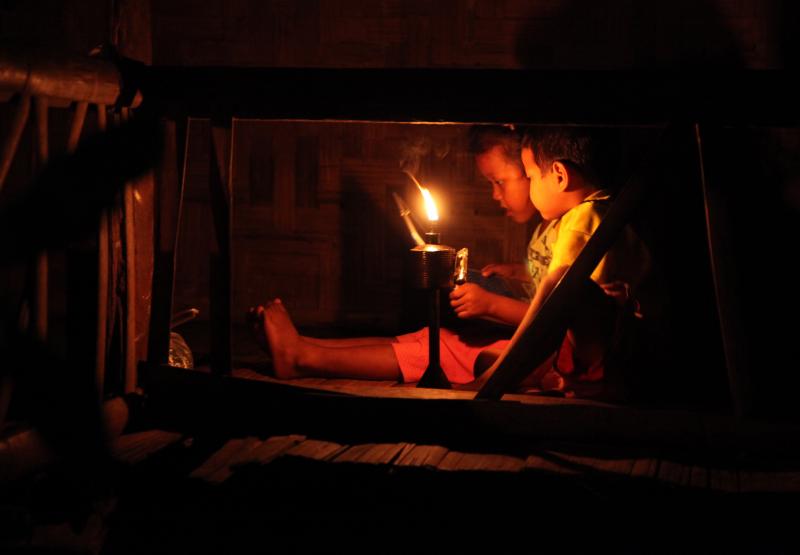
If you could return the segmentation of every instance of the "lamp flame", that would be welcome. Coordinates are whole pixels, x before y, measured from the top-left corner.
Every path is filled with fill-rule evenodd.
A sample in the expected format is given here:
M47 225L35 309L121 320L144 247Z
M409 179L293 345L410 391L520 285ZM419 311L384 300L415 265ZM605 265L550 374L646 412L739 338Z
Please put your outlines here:
M421 185L412 173L405 171L405 172L414 182L420 191L423 197L425 203L425 207L428 218L431 222L436 222L439 218L437 207L429 190Z
M428 219L432 222L438 221L439 217L437 208L435 203L428 189L420 186L420 190L424 198L426 211L427 213Z

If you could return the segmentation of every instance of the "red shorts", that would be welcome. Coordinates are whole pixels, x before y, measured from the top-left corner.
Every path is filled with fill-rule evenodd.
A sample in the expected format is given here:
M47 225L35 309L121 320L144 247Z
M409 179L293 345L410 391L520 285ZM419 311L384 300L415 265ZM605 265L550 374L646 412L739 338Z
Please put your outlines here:
M460 384L468 383L474 380L474 365L479 354L486 349L504 350L510 340L493 338L467 339L448 329L440 329L440 364L446 376L451 383ZM428 366L429 345L428 340L428 327L415 332L397 336L397 342L392 344L403 378L406 383L419 381Z

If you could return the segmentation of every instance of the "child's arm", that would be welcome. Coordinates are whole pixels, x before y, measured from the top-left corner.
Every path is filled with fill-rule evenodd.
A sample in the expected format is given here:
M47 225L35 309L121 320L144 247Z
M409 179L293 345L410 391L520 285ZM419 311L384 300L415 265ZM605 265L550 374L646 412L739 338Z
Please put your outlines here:
M490 293L473 283L466 283L455 288L450 294L451 304L459 318L481 318L515 326L519 325L528 310L529 303L508 297Z
M498 275L512 279L528 282L531 278L526 265L519 263L514 263L512 264L490 264L481 268L481 273L484 277L488 277L492 275Z

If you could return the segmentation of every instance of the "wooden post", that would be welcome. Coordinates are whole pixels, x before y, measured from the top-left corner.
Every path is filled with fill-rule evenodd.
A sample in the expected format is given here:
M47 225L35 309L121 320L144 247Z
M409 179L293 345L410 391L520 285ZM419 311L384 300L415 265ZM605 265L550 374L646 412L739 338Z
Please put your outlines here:
M22 94L18 99L10 132L3 144L0 156L0 191L1 191L15 156L19 143L30 113L31 97L27 94ZM6 374L0 378L0 427L2 427L10 401L13 384L10 375Z
M167 363L169 346L174 280L175 260L182 208L189 143L189 133L190 120L182 116L177 121L167 120L163 121L164 147L163 162L160 171L156 172L157 192L154 241L155 249L151 303L151 312L147 358L149 363L158 365Z
M134 227L134 189L134 183L128 183L124 190L125 266L126 300L125 347L125 393L133 392L136 387L136 274L136 251Z
M27 122L29 116L31 100L30 95L23 95L19 98L12 123L11 130L6 140L3 144L2 152L0 160L0 190L2 190L5 179L10 169L23 131Z
M121 296L117 293L124 284L125 242L124 205L124 190L120 190L109 209L108 214L109 284L109 297L107 337L109 346L116 345L118 349L109 353L115 355L115 359L109 359L106 371L106 378L113 378L110 388L115 394L124 390L125 381L126 353L126 329L125 306L127 301L125 295ZM108 123L109 127L117 127L121 124L119 112L110 111ZM106 389L110 389L107 383Z
M716 302L731 397L736 415L741 418L752 414L751 382L747 369L747 359L745 335L742 329L740 309L741 305L734 280L736 279L731 262L735 257L730 251L730 243L724 239L724 230L729 228L725 196L713 180L709 181L706 164L707 154L704 150L704 140L707 135L701 128L700 124L695 124L694 128L700 177L704 200L707 237Z
M34 265L34 295L33 322L37 337L42 341L46 341L48 333L48 260L46 251L36 255ZM47 164L49 157L48 114L49 103L47 98L38 96L34 98L37 124L37 139L39 163L42 167Z
M137 383L136 372L137 357L136 352L136 314L137 310L136 293L136 251L134 211L135 207L135 185L132 181L125 185L123 201L124 207L125 275L126 306L125 315L125 351L124 392L129 393L135 391ZM122 108L121 117L123 124L130 119L129 108Z
M96 330L96 344L95 361L96 381L98 392L102 399L104 393L106 365L107 341L108 313L109 285L109 233L108 229L109 221L107 210L102 210L98 225L97 309ZM107 130L107 118L106 107L103 103L96 105L98 121L98 129L101 133Z
M153 174L149 172L126 186L124 198L125 245L126 272L124 278L126 282L126 344L125 373L126 391L131 391L135 386L138 361L146 357L150 318L152 311L152 276L154 264L154 220L156 191ZM110 17L110 40L116 47L121 56L140 61L144 64L152 64L151 0L116 0L111 4ZM129 107L123 107L120 112L124 124L134 115ZM125 75L126 79L133 75ZM130 86L130 80L125 83Z
M95 271L96 255L82 242L71 242L66 246L64 275L66 319L64 330L66 342L66 355L69 368L82 374L90 373L94 365L94 354L95 330L93 326L95 314L89 307L93 307L96 297ZM88 103L80 101L75 104L72 114L66 146L67 154L74 153L78 146L87 113Z
M210 282L211 368L213 373L224 375L230 374L232 367L231 326L232 292L232 257L231 253L232 241L232 168L234 141L234 128L232 120L222 124L212 120L211 125L210 187L211 191L211 202L215 231L215 240L212 248L210 264L211 277Z

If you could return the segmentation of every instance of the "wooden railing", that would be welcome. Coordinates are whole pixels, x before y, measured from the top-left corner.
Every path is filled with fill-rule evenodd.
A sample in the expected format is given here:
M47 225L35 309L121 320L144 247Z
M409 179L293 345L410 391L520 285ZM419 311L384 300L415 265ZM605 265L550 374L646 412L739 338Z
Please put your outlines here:
M0 99L15 104L11 127L4 138L0 158L0 192L5 183L33 106L34 110L38 163L43 168L50 158L50 108L73 106L66 152L74 152L78 145L90 105L96 110L99 131L104 132L108 128L109 106L118 107L112 115L118 121L128 119L131 107L141 104L141 94L134 90L125 106L119 102L123 93L123 78L116 64L104 59L86 56L73 56L33 50L0 46ZM98 261L97 320L95 360L98 391L102 394L104 385L107 345L109 282L109 214L103 212L98 228ZM46 252L41 252L34 261L31 307L31 328L41 342L48 338L48 258ZM126 250L126 285L125 392L134 391L136 383L136 362L134 356L135 308L134 249L130 248ZM124 197L125 222L132 221L133 199L131 187L127 187ZM125 225L125 243L132 246L134 240L132 226Z

